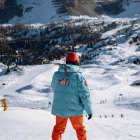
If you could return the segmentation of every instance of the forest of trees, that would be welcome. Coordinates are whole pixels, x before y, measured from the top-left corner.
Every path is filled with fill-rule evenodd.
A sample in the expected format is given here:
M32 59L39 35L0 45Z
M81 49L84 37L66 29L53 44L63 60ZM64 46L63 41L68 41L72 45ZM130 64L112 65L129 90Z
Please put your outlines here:
M116 28L118 26L122 24L127 25L128 23L115 22L107 23L103 21L96 23L96 22L85 24L87 20L79 19L78 19L74 21L72 20L66 20L63 22L56 23L52 23L47 25L39 26L38 27L30 25L25 25L19 24L11 26L11 25L4 26L0 25L0 62L8 66L8 68L11 63L15 63L15 65L20 65L39 64L50 63L51 61L63 58L68 52L75 52L77 46L86 46L87 52L88 53L88 48L92 48L92 52L98 49L100 49L108 44L109 45L113 45L117 43L116 41L109 38L101 38L102 34L103 33ZM113 36L120 36L120 38L123 33L125 39L127 40L128 39L128 35L129 33L129 37L132 33L132 29L129 27L118 32L118 34ZM81 58L81 62L87 59L91 60L94 56L95 57L99 55L98 53L93 54L93 53L89 54L84 53ZM139 42L140 38L138 35L137 37L133 37L131 41L129 42L130 44ZM76 25L76 23L81 23L79 22L83 22L83 24ZM132 22L132 27L134 23L135 22Z

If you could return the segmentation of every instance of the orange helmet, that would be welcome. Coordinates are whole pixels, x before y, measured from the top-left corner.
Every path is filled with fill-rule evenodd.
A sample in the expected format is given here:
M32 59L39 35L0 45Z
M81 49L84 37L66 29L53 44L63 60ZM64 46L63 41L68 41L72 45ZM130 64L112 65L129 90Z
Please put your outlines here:
M75 53L69 53L66 58L66 63L69 64L78 65L79 63L79 56Z

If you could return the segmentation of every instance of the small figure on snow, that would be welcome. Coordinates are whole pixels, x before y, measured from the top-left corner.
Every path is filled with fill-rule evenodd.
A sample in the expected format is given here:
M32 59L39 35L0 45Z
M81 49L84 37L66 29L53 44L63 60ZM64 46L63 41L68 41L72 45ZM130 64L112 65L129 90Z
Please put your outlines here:
M124 116L125 115L121 114L121 118L124 118Z
M100 103L101 105L103 102L103 100L101 100Z
M122 101L124 100L123 95L124 94L119 94L119 101L123 100Z
M50 102L48 102L48 107L49 109L52 105L52 103Z
M2 99L1 102L4 108L4 111L8 110L7 109L7 103L5 99Z
M86 111L88 115L88 119L91 119L93 114L90 96L90 92L88 86L88 84L82 74L78 66L77 66L79 63L79 59L78 55L74 53L69 53L66 59L66 65L61 65L58 70L56 73L55 71L52 81L51 85L54 92L54 95L52 107L52 114L57 116L56 117L56 124L54 127L52 135L52 140L61 140L61 136L64 132L65 131L68 119L70 119L71 123L77 134L78 140L87 140L86 131L84 126L83 125L83 113L84 109Z

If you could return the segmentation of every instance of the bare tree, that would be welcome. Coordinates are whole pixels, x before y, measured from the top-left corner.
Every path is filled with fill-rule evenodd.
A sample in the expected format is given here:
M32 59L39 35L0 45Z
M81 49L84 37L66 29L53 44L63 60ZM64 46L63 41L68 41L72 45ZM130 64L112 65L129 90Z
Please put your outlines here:
M7 65L7 69L6 73L7 75L10 71L10 66L11 62L15 61L14 57L15 59L15 54L13 49L9 46L5 44L0 44L0 62L1 62L6 65Z

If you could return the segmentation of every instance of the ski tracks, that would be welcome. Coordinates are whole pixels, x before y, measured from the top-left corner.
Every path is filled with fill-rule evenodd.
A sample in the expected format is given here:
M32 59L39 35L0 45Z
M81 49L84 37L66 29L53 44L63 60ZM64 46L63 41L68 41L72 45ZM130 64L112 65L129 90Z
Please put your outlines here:
M98 139L103 140L126 140L124 139L131 140L135 140L133 139L139 140L140 138L139 136L134 136L136 135L131 134L131 132L123 130L122 129L121 127L124 127L125 129L125 126L120 126L120 128L117 128L117 125L115 128L115 124L113 127L112 125L113 123L110 124L109 119L107 122L106 119L102 120L96 119L92 119L94 120L90 120L93 122L90 122L90 128L91 129L87 128L87 131L90 131L87 133L91 133L88 135L91 135L88 140L100 140ZM114 121L118 121L120 120L116 120Z

